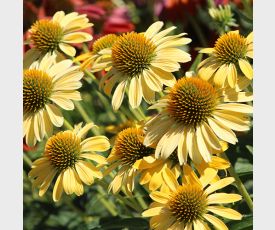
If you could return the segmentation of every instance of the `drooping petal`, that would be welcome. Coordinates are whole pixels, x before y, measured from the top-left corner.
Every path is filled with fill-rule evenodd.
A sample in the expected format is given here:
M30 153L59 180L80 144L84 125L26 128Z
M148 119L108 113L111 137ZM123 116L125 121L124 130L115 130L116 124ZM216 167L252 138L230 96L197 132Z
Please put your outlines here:
M122 81L121 84L120 82L114 92L112 99L112 104L113 108L115 111L118 110L122 103L127 84L127 81Z
M57 178L56 182L53 189L53 199L55 202L59 201L62 195L63 191L63 173L60 173L60 174Z
M247 78L251 80L253 77L253 70L249 62L243 59L240 59L239 61L239 65L241 70Z
M133 77L130 82L129 91L129 102L132 108L136 108L140 105L142 98L142 90L141 86L137 77Z
M214 215L205 214L202 216L217 228L217 229L222 230L228 230L227 226L219 219L213 216Z
M64 119L60 110L60 109L55 106L56 105L50 104L46 104L46 109L48 113L49 117L51 121L55 126L60 127L63 125Z

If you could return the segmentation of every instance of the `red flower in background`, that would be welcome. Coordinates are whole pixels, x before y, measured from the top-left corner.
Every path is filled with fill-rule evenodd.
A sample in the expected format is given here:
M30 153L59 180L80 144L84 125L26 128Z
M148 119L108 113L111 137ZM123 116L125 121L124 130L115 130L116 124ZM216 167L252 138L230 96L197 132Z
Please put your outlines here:
M38 9L32 2L28 1L24 1L23 4L23 16L24 20L23 25L23 30L24 32L28 30L31 25L36 21L38 12Z
M187 12L193 15L196 13L198 5L202 5L206 3L206 1L204 0L157 0L155 6L154 11L155 15L159 16L161 20L167 20L176 21L185 19L185 12Z
M93 22L95 20L102 20L106 14L106 12L103 7L97 4L86 4L84 5L79 5L75 7L75 9L78 13L82 14L86 14L89 19Z
M114 33L121 33L133 31L135 28L134 24L131 21L128 13L128 9L125 7L120 7L112 10L111 15L107 17L106 21L104 22L103 29L103 34Z
M37 147L35 146L31 146L33 147L28 146L25 142L25 139L23 139L23 151L26 152L33 151L37 149Z

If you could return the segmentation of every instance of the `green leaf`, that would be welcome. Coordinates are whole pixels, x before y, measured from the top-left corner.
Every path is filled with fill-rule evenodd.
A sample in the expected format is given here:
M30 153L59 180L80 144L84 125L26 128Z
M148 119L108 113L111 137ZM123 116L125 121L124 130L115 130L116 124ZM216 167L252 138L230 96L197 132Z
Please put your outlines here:
M113 230L117 229L119 230L125 228L129 230L145 230L149 229L149 224L147 220L143 218L128 218L122 219L118 217L114 217L110 218L102 218L100 221L100 222L102 229L107 230L111 229Z
M252 215L249 215L245 216L241 221L237 221L239 222L233 221L229 222L228 227L231 230L251 230L253 227L253 217Z
M253 171L253 165L246 159L242 158L238 158L237 162L235 164L235 170L236 172L239 176L252 175Z

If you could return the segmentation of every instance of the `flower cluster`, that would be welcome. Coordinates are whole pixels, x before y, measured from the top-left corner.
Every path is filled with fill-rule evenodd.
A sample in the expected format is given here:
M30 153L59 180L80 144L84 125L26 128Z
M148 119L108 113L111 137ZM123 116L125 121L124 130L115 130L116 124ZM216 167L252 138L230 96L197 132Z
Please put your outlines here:
M85 29L93 27L87 15L73 12L67 14L62 11L57 11L52 18L36 20L29 30L29 41L32 48L24 55L23 88L23 137L27 146L35 146L45 142L44 150L40 157L33 161L28 175L34 186L39 188L38 196L43 196L53 183L52 199L56 202L60 201L63 193L80 196L90 191L83 186L99 185L121 199L125 196L132 198L138 188L142 188L153 201L147 209L139 213L144 217L150 217L150 228L158 230L174 229L193 230L208 230L211 226L224 230L229 228L215 215L234 220L242 220L242 215L229 204L242 200L242 196L229 189L223 189L240 178L227 176L227 171L232 172L231 162L224 153L230 145L236 145L240 135L250 130L253 111L251 85L253 70L251 60L253 56L253 32L244 37L238 30L220 34L213 48L203 48L198 52L209 55L194 68L182 76L173 73L180 70L192 60L189 50L192 35L188 35L180 28L165 25L163 21L156 21L143 32L127 31L120 33L110 33L94 39ZM86 113L80 102L90 95L83 94L82 85L95 91L104 106L110 119L120 118L121 122L116 126L111 126L104 129L95 125L95 118ZM86 124L78 120L73 126L74 117L66 118L76 107ZM78 43L87 47L80 52L76 47ZM223 20L216 11L212 10L213 17ZM227 6L225 16L233 17ZM94 104L87 105L92 107L100 101L94 100ZM90 46L84 43L93 40ZM86 137L92 131L94 136ZM125 202L135 207L130 201ZM85 12L85 7L80 9ZM227 192L215 192L221 190Z

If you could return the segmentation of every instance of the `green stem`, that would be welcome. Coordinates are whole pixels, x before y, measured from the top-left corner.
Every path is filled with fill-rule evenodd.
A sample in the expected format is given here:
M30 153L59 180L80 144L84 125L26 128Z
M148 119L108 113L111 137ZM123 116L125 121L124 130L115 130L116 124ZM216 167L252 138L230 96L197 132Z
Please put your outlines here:
M106 193L105 192L102 188L103 187L98 186L97 189L97 191L102 195L97 194L97 196L100 201L104 206L110 213L112 216L116 216L117 215L117 211L115 209L115 205L114 207L113 203L108 202L104 197Z
M76 101L75 104L76 107L82 117L86 123L94 123L87 113L83 107L80 102ZM101 133L96 129L92 129L92 131L95 135L99 135Z
M65 119L64 120L64 124L65 128L69 130L73 130L73 126Z
M118 194L113 194L116 198L122 201L123 203L124 204L130 207L139 213L143 211L143 210L138 207L137 205L130 201L125 198L119 194L117 193ZM96 182L98 183L96 184L98 184L107 191L108 189L108 185L105 181L101 180Z
M137 109L137 110L140 114L142 118L142 120L145 120L146 118L146 116L144 112L141 108L141 107L140 105Z
M27 155L24 151L23 156L23 160L31 169L32 163L32 162L30 158L29 159L29 155L28 157Z
M235 182L237 186L238 190L241 194L245 200L248 206L252 213L253 211L253 202L251 198L244 185L240 179L238 175L235 171L232 164L228 170L231 176L235 178ZM230 162L230 161L226 154L224 153L222 153L223 158Z
M141 116L137 110L138 109L133 109L130 105L129 109L130 107L130 110L135 117L137 121L139 121L143 120L142 116Z
M143 192L141 188L142 187L137 187L136 190L136 196L137 200L142 208L143 208L143 210L147 209L148 207L147 203L144 201L143 196Z

